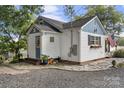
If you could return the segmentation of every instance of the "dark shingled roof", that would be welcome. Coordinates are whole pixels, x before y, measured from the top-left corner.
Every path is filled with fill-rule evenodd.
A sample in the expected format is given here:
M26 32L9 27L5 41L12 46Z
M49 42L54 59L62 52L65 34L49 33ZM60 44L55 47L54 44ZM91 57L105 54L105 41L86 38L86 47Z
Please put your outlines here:
M36 25L34 26L40 29L42 29L46 31L55 31L53 29L45 25Z
M66 22L62 22L52 19L41 16L39 16L38 19L41 19L49 23L60 30L62 29L66 29L71 27L71 22L65 23ZM73 21L72 22L72 27L80 27L84 25L93 18L96 16L91 16L89 17L83 17L77 20Z
M63 30L63 26L64 22L58 21L50 18L42 17L44 16L39 16L38 19L41 19L47 22L57 28L61 30L62 28Z
M72 27L80 27L84 25L88 22L93 18L96 16L92 16L90 17L83 17L77 20L73 21L72 22ZM71 26L71 22L67 22L69 23L65 23L63 26L64 29L70 28Z
M38 20L42 20L46 22L46 23L50 26L48 27L44 25L40 25L38 26L38 23L37 26L39 27L38 28L51 31L54 31L55 28L56 32L60 32L64 29L67 29L71 27L71 22L66 23L64 22L58 21L50 18L42 17L44 16L39 16L36 21L37 22ZM72 22L72 27L80 27L84 25L91 20L91 19L95 17L96 16L93 16L89 17L83 17L77 20L73 21ZM51 27L53 28L50 28Z

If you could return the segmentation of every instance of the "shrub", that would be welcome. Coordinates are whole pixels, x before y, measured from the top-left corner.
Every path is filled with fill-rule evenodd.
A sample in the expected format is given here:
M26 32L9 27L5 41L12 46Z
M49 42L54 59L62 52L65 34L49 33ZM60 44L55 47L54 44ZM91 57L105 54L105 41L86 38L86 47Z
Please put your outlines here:
M115 51L114 50L113 57L121 58L124 58L124 49L120 49Z
M5 57L1 55L0 56L0 64L1 64L5 61Z
M41 60L46 61L48 61L48 57L50 57L46 55L42 55L41 58Z
M21 54L13 56L13 60L9 63L18 63L23 60L23 56L24 55ZM19 60L19 58L20 58L20 59Z
M116 67L116 61L114 59L112 62L112 67Z
M49 56L45 55L42 55L41 58L43 64L47 64L48 62Z
M123 68L121 67L124 67L124 63L119 63L118 62L117 67Z
M9 63L18 63L18 61L19 63L18 56L13 56L13 58L11 62Z
M22 59L23 59L23 54L19 53L21 54L18 54L19 58Z
M120 46L124 46L124 38L119 38L118 41L118 45Z

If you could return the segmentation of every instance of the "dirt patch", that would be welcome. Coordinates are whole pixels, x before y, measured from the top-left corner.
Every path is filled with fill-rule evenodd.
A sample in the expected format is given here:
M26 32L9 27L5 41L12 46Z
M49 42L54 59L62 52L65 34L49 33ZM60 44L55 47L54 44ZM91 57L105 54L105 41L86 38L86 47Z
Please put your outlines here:
M22 74L30 72L29 70L22 70L14 69L10 67L4 66L0 66L0 74L12 74L10 75Z

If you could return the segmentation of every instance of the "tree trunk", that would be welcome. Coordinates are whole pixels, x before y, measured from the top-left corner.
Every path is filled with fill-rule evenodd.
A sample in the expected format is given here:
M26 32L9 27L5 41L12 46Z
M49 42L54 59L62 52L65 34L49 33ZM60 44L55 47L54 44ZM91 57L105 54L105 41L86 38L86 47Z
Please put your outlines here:
M20 57L20 55L19 48L17 46L15 50L15 55L18 61L19 61Z
M19 35L18 42L17 43L15 51L16 49L15 53L15 57L16 55L18 62L20 58L20 48L19 44L20 46L19 42L21 37L21 35Z

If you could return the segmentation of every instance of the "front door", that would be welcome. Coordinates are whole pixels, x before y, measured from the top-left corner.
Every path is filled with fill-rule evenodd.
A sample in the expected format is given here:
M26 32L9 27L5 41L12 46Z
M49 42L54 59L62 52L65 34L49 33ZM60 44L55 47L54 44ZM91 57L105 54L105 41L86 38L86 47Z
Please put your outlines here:
M35 54L37 59L41 58L40 57L40 36L36 36L35 38L35 42L36 54Z

